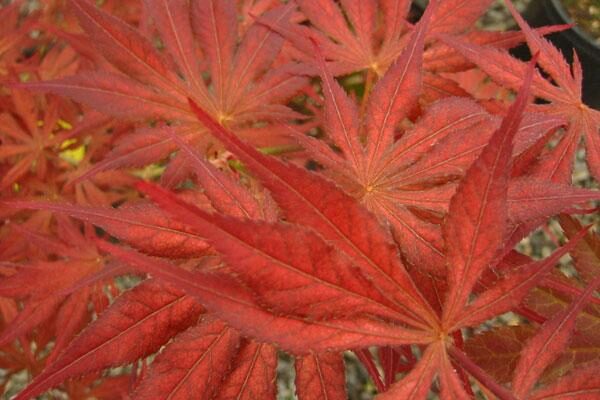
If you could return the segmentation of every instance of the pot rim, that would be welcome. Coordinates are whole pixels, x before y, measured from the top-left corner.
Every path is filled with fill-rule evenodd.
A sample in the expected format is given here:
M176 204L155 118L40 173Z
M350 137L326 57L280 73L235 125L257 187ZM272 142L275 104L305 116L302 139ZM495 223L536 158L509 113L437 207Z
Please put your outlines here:
M572 24L571 30L583 39L591 46L597 49L597 51L600 51L600 44L597 39L592 36L584 29L577 25L571 16L567 11L564 6L561 0L550 0L550 3L554 6L555 10L560 18L566 22Z

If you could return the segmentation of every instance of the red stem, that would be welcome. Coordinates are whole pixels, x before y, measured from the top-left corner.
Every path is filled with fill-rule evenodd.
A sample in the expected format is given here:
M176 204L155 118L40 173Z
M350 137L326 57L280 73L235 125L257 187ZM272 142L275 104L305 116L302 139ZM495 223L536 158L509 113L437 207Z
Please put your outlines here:
M387 388L394 382L396 371L395 373L396 361L396 354L391 347L387 346L379 348L379 359L383 369L384 377L384 383Z
M474 394L468 377L463 368L462 368L455 362L453 362L453 366L455 367L458 374L460 378L463 383L464 388L469 395L474 396ZM461 330L456 331L452 333L455 345L459 351L463 351L463 345L464 343Z
M396 349L400 352L401 356L402 355L406 358L407 364L412 365L416 364L417 361L413 353L410 345L403 345Z
M380 373L372 358L372 356L368 349L362 349L358 350L354 350L354 352L363 365L364 365L372 379L379 393L385 393L386 387L382 380Z
M543 324L547 319L534 311L524 306L519 306L515 308L515 311L531 321L541 324Z

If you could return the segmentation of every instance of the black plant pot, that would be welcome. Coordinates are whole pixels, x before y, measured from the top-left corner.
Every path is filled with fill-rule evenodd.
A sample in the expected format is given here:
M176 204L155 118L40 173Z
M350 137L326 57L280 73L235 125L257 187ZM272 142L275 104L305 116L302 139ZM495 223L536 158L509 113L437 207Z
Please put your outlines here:
M585 103L592 107L600 109L600 44L587 32L579 26L575 26L571 29L549 35L548 37L562 52L571 63L573 50L577 52L582 64L584 76L583 87L583 99ZM533 0L528 7L524 16L530 24L535 27L560 24L572 24L573 21L563 6L560 0ZM522 48L516 50L515 54L520 56L524 53Z

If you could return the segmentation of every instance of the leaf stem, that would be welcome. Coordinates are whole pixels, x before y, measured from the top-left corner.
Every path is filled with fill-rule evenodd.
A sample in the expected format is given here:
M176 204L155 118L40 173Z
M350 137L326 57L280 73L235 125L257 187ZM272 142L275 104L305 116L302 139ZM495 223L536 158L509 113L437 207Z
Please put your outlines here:
M514 309L515 312L526 318L531 321L535 322L539 324L542 324L547 321L545 317L526 307L522 305L520 305Z
M373 380L378 392L381 393L385 392L386 388L385 384L384 384L378 369L373 360L371 354L368 349L355 349L353 351L361 362L365 367L367 371Z
M517 400L508 390L498 383L486 372L476 364L464 353L454 346L450 346L447 350L451 357L465 370L471 374L477 381L486 387L492 392L501 400Z
M368 102L369 97L373 84L375 76L373 69L369 68L366 73L365 83L364 90L360 110L360 114L361 118L365 115L366 109Z
M462 369L454 359L454 366L458 375L463 383L464 388L468 395L474 396L474 394L468 377L463 368ZM459 351L463 352L463 347L464 343L461 330L457 330L452 333L455 345Z

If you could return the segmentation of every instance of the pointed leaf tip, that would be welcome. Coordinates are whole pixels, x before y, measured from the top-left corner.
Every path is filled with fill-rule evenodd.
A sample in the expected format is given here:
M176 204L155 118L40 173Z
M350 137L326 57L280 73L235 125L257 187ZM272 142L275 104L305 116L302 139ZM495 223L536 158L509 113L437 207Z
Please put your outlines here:
M508 222L508 206L507 202L508 184L512 161L513 140L519 128L530 93L530 87L538 55L534 55L527 70L523 85L514 102L509 109L500 126L495 132L477 160L470 167L450 202L449 213L443 228L447 249L447 260L450 288L444 310L444 321L449 322L455 320L463 308L477 280L490 264L495 262L496 250L502 246Z

